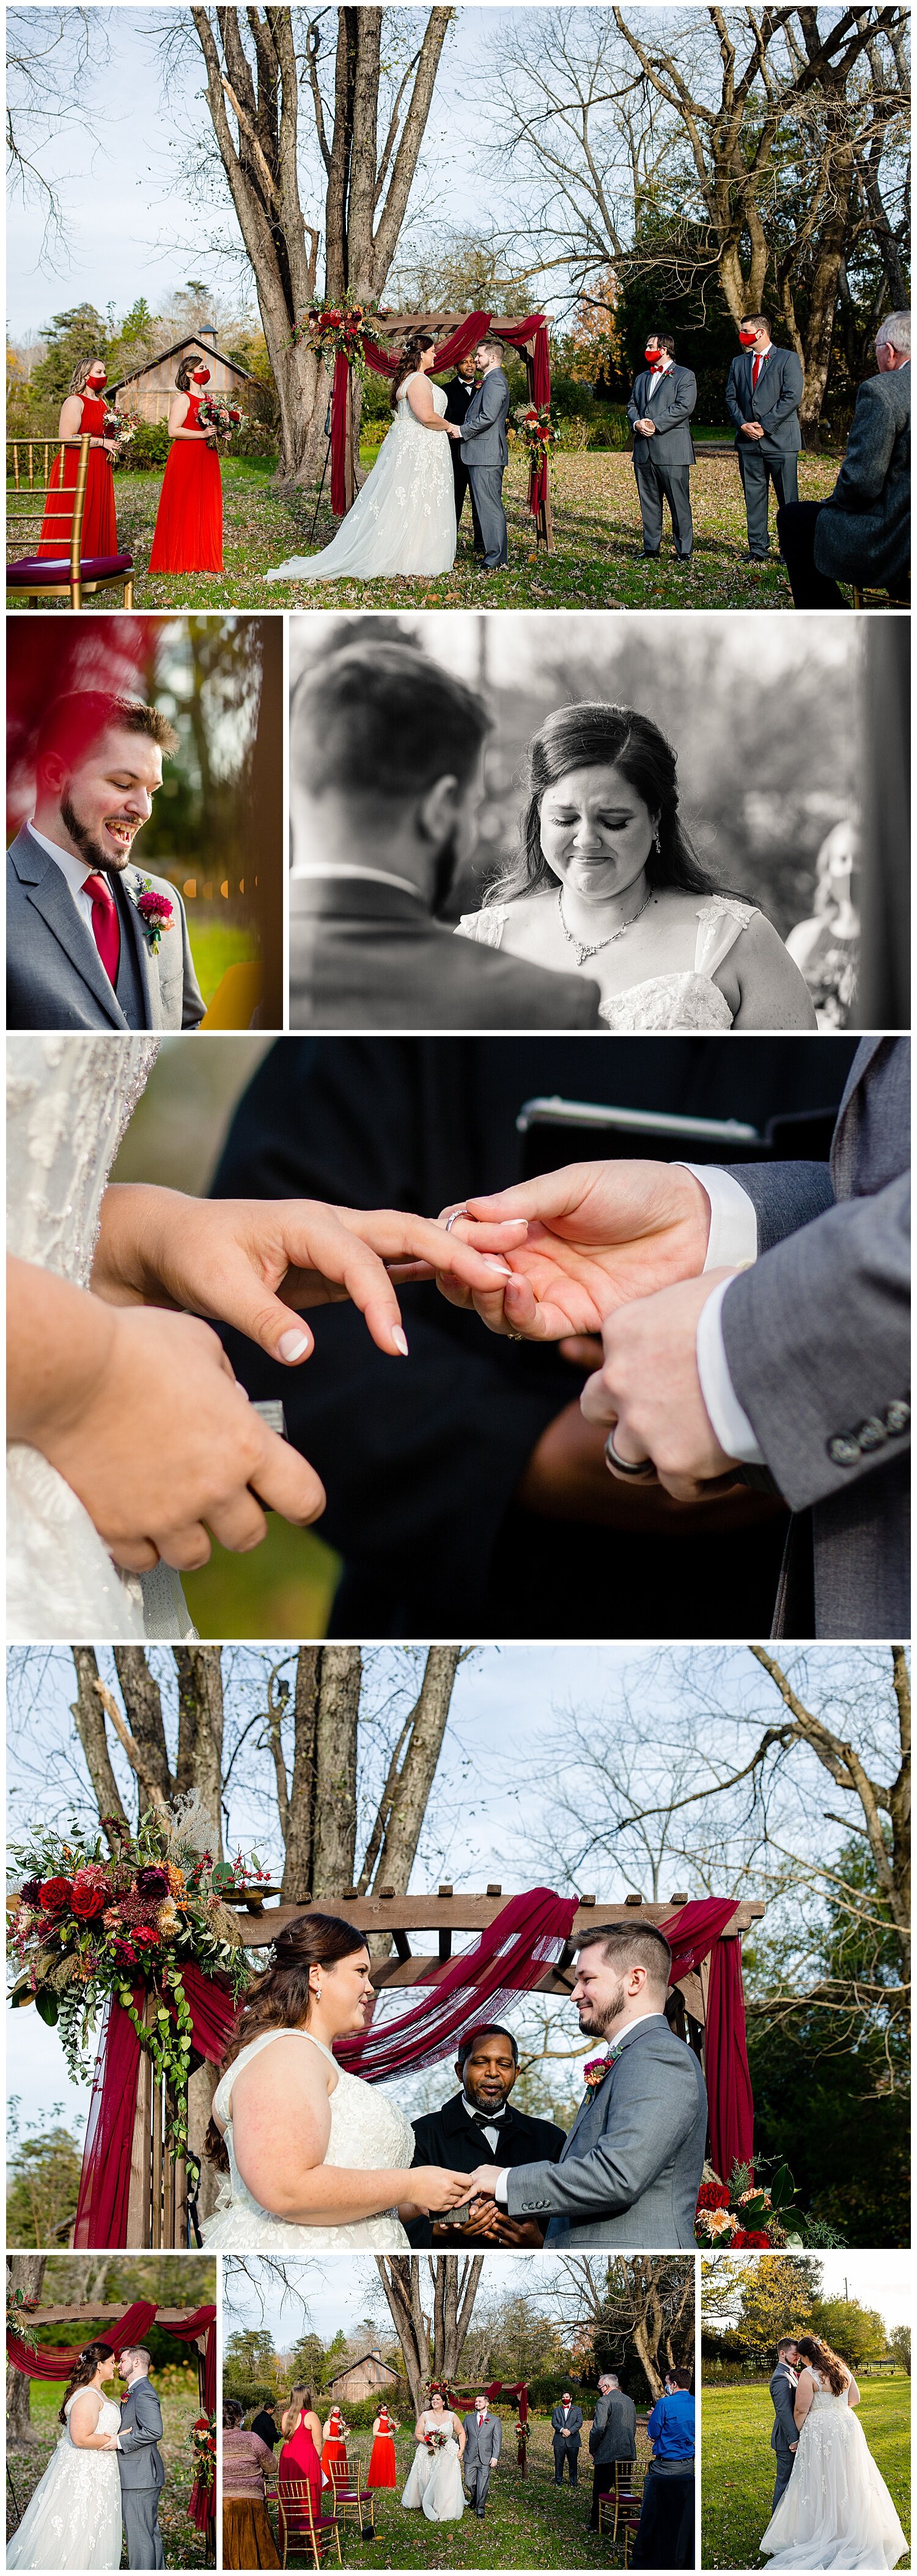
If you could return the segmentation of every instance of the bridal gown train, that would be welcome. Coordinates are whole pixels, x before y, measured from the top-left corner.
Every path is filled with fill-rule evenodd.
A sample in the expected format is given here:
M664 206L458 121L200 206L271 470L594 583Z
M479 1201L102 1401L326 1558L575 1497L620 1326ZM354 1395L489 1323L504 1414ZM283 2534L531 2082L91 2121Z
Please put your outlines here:
M9 1251L83 1288L88 1287L100 1222L101 1201L116 1152L157 1057L158 1039L144 1035L13 1032L7 1039L7 1202ZM142 1576L117 1569L78 1497L38 1450L20 1441L7 1448L7 1635L14 1640L104 1638L122 1642L158 1636L181 1638L195 1635L176 1573L162 1564Z
M404 2170L406 2178L413 2159L414 2133L407 2117L378 2089L340 2069L331 2051L308 2031L285 2029L268 2030L242 2049L219 2083L213 2098L213 2115L222 2123L230 2170L214 2217L203 2222L203 2238L208 2250L242 2248L269 2251L295 2248L301 2253L333 2252L361 2248L377 2252L409 2251L409 2240L394 2208L363 2220L334 2226L300 2224L278 2219L258 2204L242 2178L235 2159L231 2111L232 2088L239 2074L257 2055L279 2038L297 2037L320 2053L337 2072L338 2083L329 2097L330 2131L323 2164L358 2170Z
M773 2567L794 2570L880 2571L893 2568L909 2546L889 2492L870 2451L861 2426L844 2393L839 2396L818 2385L809 2413L803 2422L791 2477L759 2545Z
M122 2541L121 2487L117 2453L85 2449L74 2445L69 2428L70 2413L79 2390L67 2402L67 2421L48 2466L7 2548L8 2569L114 2571L120 2568ZM96 2428L99 2432L118 2434L121 2421L120 2407L103 2397Z
M461 2518L464 2508L464 2496L461 2459L452 2416L427 2412L421 2419L425 2430L450 2428L450 2437L438 2450L431 2452L422 2444L418 2444L406 2486L401 2499L402 2507L410 2511L420 2506L428 2520L441 2521Z
M264 576L267 581L435 576L450 570L455 557L457 536L450 437L426 427L413 414L407 398L411 376L400 389L395 417L374 465L330 545L312 555L291 558ZM442 418L447 408L446 392L432 386L433 406Z
M648 978L600 1001L599 1015L611 1032L691 1033L703 1030L730 1030L733 1023L729 1004L713 977L759 908L728 896L714 895L701 900L697 908L698 927L693 967ZM461 917L456 933L488 947L500 949L512 905L496 903ZM601 959L589 959L586 973L600 979Z

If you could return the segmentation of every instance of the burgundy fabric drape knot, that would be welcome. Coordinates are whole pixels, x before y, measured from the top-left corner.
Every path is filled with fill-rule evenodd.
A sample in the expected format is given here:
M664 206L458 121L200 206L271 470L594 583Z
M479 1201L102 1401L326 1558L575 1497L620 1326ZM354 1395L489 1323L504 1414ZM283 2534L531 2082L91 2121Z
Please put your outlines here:
M115 1996L111 1998L97 2055L83 2157L74 2234L74 2248L125 2247L130 2183L131 2151L137 2097L141 2043L130 2017ZM193 1962L182 1962L182 1980L192 2020L192 2045L198 2056L209 2063L218 2063L225 2052L236 2019L231 1990L223 1979L205 1979ZM132 1991L135 2011L142 2013L145 1992L139 1986Z
M348 360L338 353L334 365L331 402L331 507L335 515L343 515L346 508L345 471L347 423ZM549 335L546 318L538 312L512 326L499 320L496 326L498 336L509 345L520 346L533 339L533 402L539 407L550 403ZM444 371L471 354L491 325L491 314L478 310L464 319L436 350L436 374ZM366 364L374 372L391 377L395 374L400 359L369 337L364 337L363 351ZM546 460L533 460L528 497L530 511L536 516L545 495L547 479Z

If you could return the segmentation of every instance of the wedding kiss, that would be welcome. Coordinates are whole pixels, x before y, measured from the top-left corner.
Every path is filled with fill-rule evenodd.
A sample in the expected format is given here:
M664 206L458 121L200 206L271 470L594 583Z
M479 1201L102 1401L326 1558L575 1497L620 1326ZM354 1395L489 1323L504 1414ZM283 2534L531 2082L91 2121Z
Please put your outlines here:
M758 2546L775 2569L891 2569L909 2546L890 2495L853 2410L860 2404L860 2391L852 2371L819 2336L806 2334L780 2340L770 2391L775 2417L771 2438L776 2467L772 2516Z
M63 2430L56 2449L7 2548L7 2568L40 2570L67 2569L118 2570L122 2559L122 2526L130 2569L162 2568L165 2562L157 2509L166 2474L158 2446L163 2434L162 2410L149 2378L150 2354L143 2348L125 2348L117 2357L117 2367L126 2390L119 2407L104 2391L115 2375L116 2357L110 2345L94 2340L80 2354L59 2413Z

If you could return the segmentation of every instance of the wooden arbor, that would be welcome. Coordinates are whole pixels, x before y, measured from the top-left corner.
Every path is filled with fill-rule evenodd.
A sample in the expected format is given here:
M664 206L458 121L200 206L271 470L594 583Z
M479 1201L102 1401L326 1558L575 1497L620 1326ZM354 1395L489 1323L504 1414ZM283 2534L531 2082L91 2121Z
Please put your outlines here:
M371 316L370 336L385 348L414 331L425 329L448 337L469 319L466 312L398 312L382 311ZM352 407L352 378L349 374L345 476L346 506L350 509L356 490L355 468L356 460ZM549 464L546 458L544 490L546 496L539 508L536 525L537 542L550 551L552 535ZM529 402L534 399L534 331L528 340L518 344L519 353L525 360ZM528 316L494 318L491 327L498 338L502 329L516 330Z
M27 2311L29 2328L70 2323L97 2328L119 2323L124 2314L124 2302L102 2306L80 2304L40 2305ZM206 2347L207 2331L204 2327L194 2338L198 2380L198 2406L201 2414L208 2414L205 2389ZM181 2322L187 2313L186 2308L157 2308L155 2323L167 2332L172 2322ZM205 2565L216 2566L215 2532L215 2504L214 2512L207 2524L205 2547Z

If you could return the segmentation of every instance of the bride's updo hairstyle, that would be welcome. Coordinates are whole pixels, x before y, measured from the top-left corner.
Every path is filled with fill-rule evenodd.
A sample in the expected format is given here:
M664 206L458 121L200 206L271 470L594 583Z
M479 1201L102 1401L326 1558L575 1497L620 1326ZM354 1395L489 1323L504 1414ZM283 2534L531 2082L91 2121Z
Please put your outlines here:
M828 2382L833 2394L839 2396L844 2392L851 2374L836 2352L820 2338L814 2335L797 2336L797 2349L809 2365L817 2370Z
M680 818L676 752L653 720L635 709L603 702L582 702L555 709L529 743L525 783L529 796L521 822L519 847L483 897L486 904L507 900L557 880L545 860L541 846L540 813L543 794L572 771L593 767L616 766L658 821L658 845L654 840L645 866L648 886L708 894L722 890L699 862Z
M59 2421L66 2424L66 2409L70 2398L82 2388L89 2386L94 2379L100 2363L105 2359L114 2358L113 2347L102 2341L95 2341L86 2346L80 2353L65 2391L59 2414Z
M244 2049L267 2030L307 2027L312 1999L308 1976L312 1967L330 1967L367 1949L366 1939L341 1917L311 1911L295 1918L273 1945L272 1964L243 2001L231 2042L220 2064L221 2077ZM217 2122L211 2118L204 2141L204 2154L223 2171L229 2171L228 2156Z
M437 345L436 335L426 331L416 331L409 336L401 351L396 372L391 383L391 409L395 412L400 389L407 379L417 371L420 356Z

